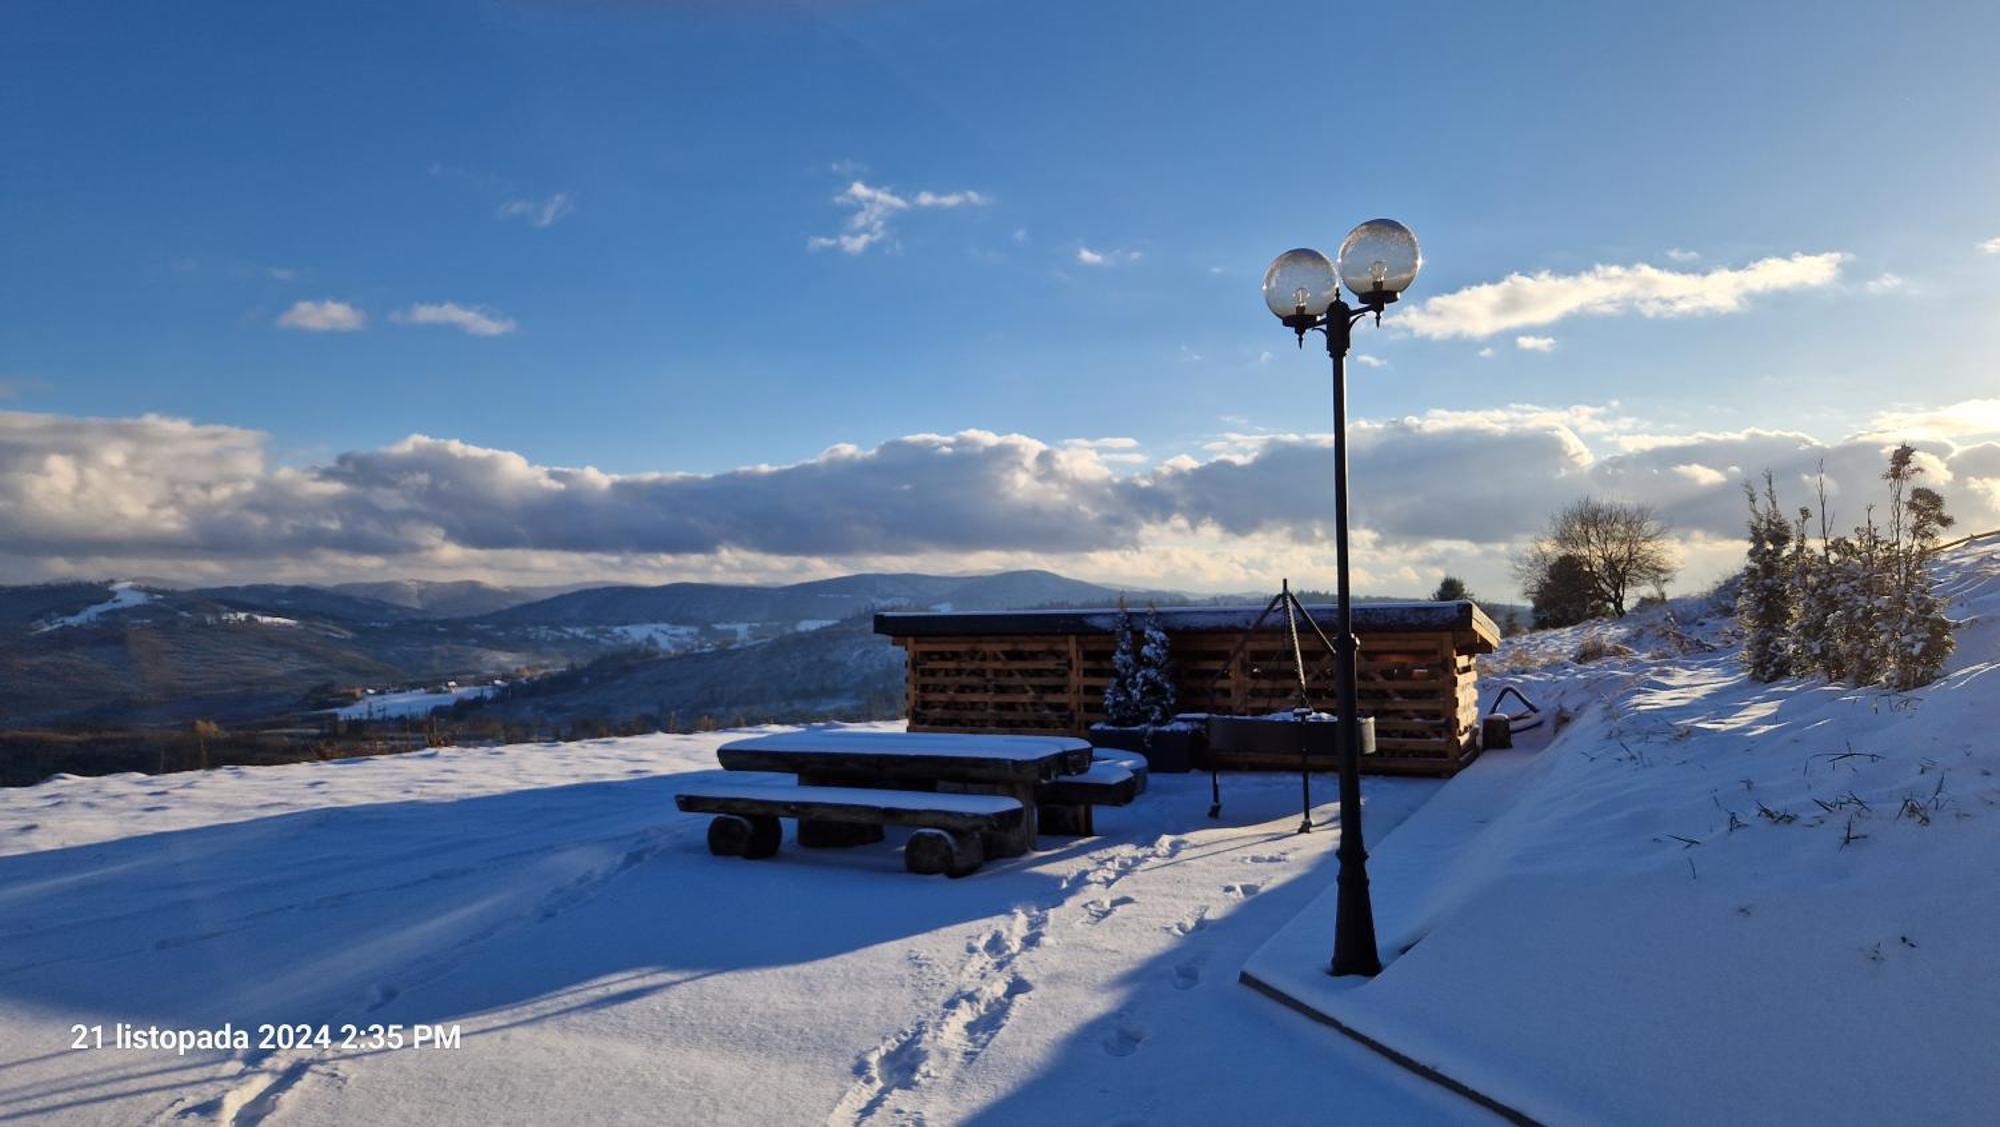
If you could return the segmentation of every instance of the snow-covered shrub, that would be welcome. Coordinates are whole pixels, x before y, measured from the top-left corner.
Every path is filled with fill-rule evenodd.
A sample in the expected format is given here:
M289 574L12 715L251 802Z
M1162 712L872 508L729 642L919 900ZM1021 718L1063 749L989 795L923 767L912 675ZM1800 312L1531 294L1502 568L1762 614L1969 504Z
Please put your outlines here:
M1635 651L1629 647L1608 638L1601 633L1592 633L1583 640L1572 657L1573 662L1583 664L1614 657L1629 657L1634 655Z
M1790 522L1779 507L1771 475L1767 472L1763 497L1746 482L1744 487L1749 506L1749 551L1738 592L1737 617L1746 637L1741 657L1749 677L1760 682L1776 681L1792 673L1786 635L1793 616L1793 594L1787 571L1787 554L1792 532Z
M1744 661L1754 677L1775 661L1762 625L1773 611L1762 583L1775 565L1789 602L1787 624L1778 649L1791 674L1817 674L1835 682L1912 689L1935 680L1953 650L1952 625L1929 569L1942 531L1953 523L1939 494L1914 482L1924 471L1914 447L1904 444L1892 451L1884 477L1891 487L1887 529L1877 523L1873 505L1850 536L1829 536L1825 481L1819 490L1818 509L1800 508L1796 522L1780 535L1775 492L1768 479L1765 499L1751 498L1751 545L1739 597L1739 614L1747 633ZM1820 525L1818 550L1809 547L1807 529L1816 514Z

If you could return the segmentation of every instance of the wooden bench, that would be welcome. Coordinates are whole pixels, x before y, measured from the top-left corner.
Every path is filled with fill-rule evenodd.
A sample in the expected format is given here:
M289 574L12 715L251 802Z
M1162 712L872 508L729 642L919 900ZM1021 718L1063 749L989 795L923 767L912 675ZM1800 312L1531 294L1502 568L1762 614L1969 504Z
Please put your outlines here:
M689 786L674 797L681 811L717 815L708 828L708 847L716 855L762 859L777 853L782 839L781 817L799 818L802 825L838 823L878 827L889 824L919 826L905 847L905 863L910 872L960 877L977 870L987 857L983 834L1005 835L1021 829L1029 813L1018 799L1000 795L947 793L838 786L714 783Z
M1056 835L1086 836L1094 834L1094 807L1101 805L1124 806L1135 800L1145 787L1145 773L1101 758L1084 771L1039 784L1035 789L1040 827L1045 832Z
M1137 781L1137 793L1144 793L1147 788L1149 776L1148 762L1143 754L1115 749L1099 748L1094 750L1092 764L1112 764L1123 767L1132 773Z

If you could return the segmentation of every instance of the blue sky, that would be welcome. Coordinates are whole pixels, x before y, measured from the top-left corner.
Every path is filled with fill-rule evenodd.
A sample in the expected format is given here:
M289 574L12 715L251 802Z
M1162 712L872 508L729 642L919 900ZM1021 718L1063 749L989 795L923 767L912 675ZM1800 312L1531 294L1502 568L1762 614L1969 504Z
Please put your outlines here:
M1522 273L1557 277L1513 296L1582 291L1597 265L1689 274L1699 309L1663 310L1640 294L1530 325L1462 317L1429 336L1398 327L1399 308L1360 341L1352 410L1370 420L1521 405L1608 410L1627 436L1784 429L1838 444L1883 415L1989 399L2000 329L2000 190L1998 9L1973 5L1429 5L1337 20L1279 4L594 3L12 6L1 19L0 408L22 415L129 420L152 414L257 433L259 474L320 467L421 434L607 475L702 474L812 460L829 447L975 429L1036 439L1128 438L1103 465L1117 475L1228 452L1246 436L1327 430L1324 361L1297 353L1258 301L1257 278L1272 254L1301 243L1331 250L1353 222L1389 214L1418 231L1428 259L1410 305ZM1126 563L1028 539L1021 555L997 528L991 537L836 552L755 550L750 579L900 558L927 565L1046 560L1092 573L1149 572L1130 538L1108 544ZM17 575L229 556L218 544L96 545L49 542L14 562ZM584 570L724 574L731 543L667 558L618 540ZM1837 255L1750 292L1733 273L1765 259ZM857 185L891 205L879 229L835 198ZM466 552L581 551L532 538L459 543ZM230 567L331 568L286 548ZM458 561L474 573L542 570L520 556ZM1167 568L1133 577L1227 586L1232 576ZM367 558L435 574L452 561L377 551ZM1204 513L1165 536L1193 551ZM867 236L858 254L813 240Z

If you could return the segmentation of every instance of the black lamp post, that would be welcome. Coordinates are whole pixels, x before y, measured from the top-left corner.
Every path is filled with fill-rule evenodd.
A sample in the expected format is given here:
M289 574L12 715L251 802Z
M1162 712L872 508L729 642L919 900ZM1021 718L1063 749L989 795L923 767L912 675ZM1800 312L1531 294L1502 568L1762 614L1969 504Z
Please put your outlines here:
M1336 545L1338 608L1334 640L1338 653L1337 736L1340 754L1340 827L1337 917L1331 974L1372 976L1380 971L1366 866L1359 779L1359 728L1356 669L1358 642L1352 627L1348 535L1348 474L1345 361L1354 325L1371 314L1377 318L1414 280L1423 262L1417 241L1410 229L1393 220L1375 219L1353 228L1341 245L1337 266L1319 251L1304 248L1288 251L1273 261L1264 278L1263 291L1268 307L1300 340L1314 329L1324 334L1333 370ZM1350 307L1341 297L1342 283L1359 304Z

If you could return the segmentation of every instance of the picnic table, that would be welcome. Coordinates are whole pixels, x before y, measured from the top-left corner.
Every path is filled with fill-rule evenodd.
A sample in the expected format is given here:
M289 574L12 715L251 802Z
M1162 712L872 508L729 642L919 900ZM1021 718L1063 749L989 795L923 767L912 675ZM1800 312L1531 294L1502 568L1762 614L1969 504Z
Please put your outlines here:
M777 852L780 816L797 818L799 844L806 847L847 846L883 840L886 823L919 826L905 851L911 870L965 875L990 856L1016 856L1032 850L1046 814L1055 832L1090 833L1092 803L1124 804L1144 786L1144 771L1096 761L1089 742L1065 737L808 729L731 741L718 749L718 762L728 771L793 774L797 785L715 784L687 788L675 799L682 810L718 814L711 827L710 848L717 853L759 858Z
M938 733L889 733L810 729L732 741L718 749L718 761L727 770L797 774L799 785L908 789L995 794L1018 799L1026 814L1018 826L988 835L997 856L1015 856L1032 850L1038 833L1036 785L1090 769L1093 751L1088 741L1064 737ZM881 827L841 823L817 824L811 818L800 823L801 844L850 844L849 837L881 840Z

